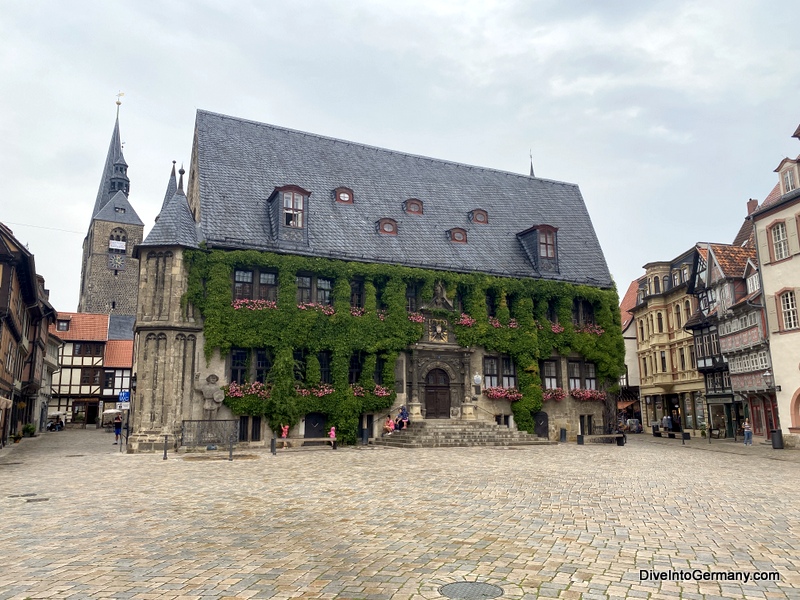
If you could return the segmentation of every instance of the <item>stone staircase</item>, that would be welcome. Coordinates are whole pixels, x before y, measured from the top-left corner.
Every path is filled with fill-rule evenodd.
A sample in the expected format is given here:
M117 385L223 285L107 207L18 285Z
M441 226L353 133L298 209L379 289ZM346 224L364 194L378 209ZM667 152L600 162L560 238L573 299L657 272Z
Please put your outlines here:
M495 423L476 421L431 420L411 422L406 430L395 431L392 434L373 439L371 443L376 446L403 448L464 447L479 446L504 446L547 445L558 444L525 432L514 431L505 426L500 426Z

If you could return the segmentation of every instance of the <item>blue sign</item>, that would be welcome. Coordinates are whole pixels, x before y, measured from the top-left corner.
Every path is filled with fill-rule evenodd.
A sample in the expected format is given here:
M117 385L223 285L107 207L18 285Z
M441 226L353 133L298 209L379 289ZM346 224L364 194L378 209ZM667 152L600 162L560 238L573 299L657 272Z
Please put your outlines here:
M126 390L127 391L121 391L119 394L118 400L121 402L128 402L130 399L130 392Z

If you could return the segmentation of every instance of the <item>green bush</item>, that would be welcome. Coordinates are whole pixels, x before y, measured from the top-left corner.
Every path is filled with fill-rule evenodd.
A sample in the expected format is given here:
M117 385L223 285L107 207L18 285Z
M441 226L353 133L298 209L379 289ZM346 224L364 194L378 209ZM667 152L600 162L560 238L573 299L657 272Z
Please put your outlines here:
M34 425L30 423L23 425L22 431L23 435L29 437L33 437L36 431L36 429Z

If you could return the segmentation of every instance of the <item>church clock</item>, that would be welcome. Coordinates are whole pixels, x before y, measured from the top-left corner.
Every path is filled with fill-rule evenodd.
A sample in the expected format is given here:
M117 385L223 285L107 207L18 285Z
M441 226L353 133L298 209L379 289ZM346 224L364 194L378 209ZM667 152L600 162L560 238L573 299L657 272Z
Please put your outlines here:
M118 254L108 254L108 269L123 270L125 267L125 256Z

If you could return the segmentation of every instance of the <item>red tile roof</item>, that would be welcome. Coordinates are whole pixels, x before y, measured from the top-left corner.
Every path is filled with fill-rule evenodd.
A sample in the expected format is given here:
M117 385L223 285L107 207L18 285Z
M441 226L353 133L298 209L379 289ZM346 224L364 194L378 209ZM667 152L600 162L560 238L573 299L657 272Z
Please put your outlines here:
M623 332L634 317L630 311L636 304L638 288L639 284L638 280L633 280L620 303L620 308L622 328Z
M105 349L104 364L105 367L120 368L131 368L133 360L133 340L111 340L107 342Z
M743 278L745 269L748 259L756 261L756 249L753 247L741 247L729 245L717 244L709 244L716 261L726 278Z
M765 199L761 205L760 208L773 204L778 201L781 197L780 183L777 183L775 186Z
M69 329L66 331L58 331L56 323L49 326L49 332L57 336L64 341L106 341L108 337L109 316L105 314L77 313L69 313L59 312L57 316L57 321L69 320Z

